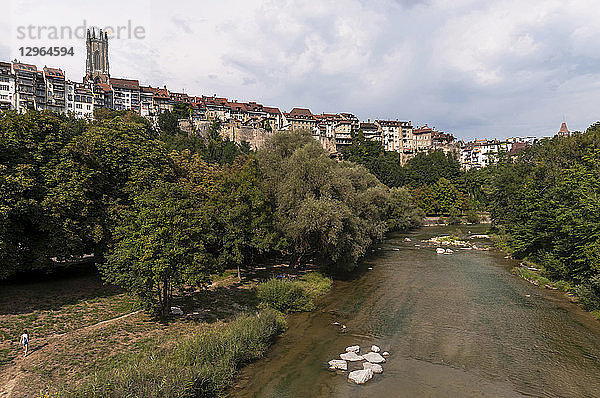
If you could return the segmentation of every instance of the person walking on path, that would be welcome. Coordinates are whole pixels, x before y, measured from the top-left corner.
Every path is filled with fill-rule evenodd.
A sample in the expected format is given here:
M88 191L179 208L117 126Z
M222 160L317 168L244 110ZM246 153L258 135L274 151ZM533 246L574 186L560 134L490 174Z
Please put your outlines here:
M24 357L26 357L28 352L28 348L29 338L27 331L26 331L21 335L19 344L23 346L24 350Z

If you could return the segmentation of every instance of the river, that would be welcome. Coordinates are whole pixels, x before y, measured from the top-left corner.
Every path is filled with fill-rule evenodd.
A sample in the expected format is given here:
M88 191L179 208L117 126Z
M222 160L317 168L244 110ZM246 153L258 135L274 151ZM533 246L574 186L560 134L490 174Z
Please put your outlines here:
M351 280L335 281L332 291L321 302L318 310L312 313L295 314L288 317L288 329L272 348L266 358L250 365L241 372L237 385L229 393L234 397L593 397L600 397L600 323L566 299L562 293L538 288L512 275L509 270L519 262L505 258L503 253L496 251L457 250L453 255L437 255L434 248L416 248L420 240L442 234L454 233L456 227L427 227L411 233L391 236L367 261ZM346 347L355 344L365 348L375 344L392 354L383 365L384 373L361 386L346 381L347 373L327 371L327 361L338 358ZM486 226L462 227L462 231L482 232ZM346 323L348 332L344 333L333 322Z

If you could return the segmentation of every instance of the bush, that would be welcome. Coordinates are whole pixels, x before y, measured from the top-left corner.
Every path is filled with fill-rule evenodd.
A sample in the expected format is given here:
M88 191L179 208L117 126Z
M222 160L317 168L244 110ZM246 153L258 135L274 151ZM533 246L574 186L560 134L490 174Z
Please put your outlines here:
M448 225L456 225L461 224L461 214L459 209L453 206L450 210L449 215L446 220Z
M172 397L176 398L193 397L214 397L222 395L229 386L238 368L263 356L273 339L285 329L284 315L272 309L266 309L255 315L241 315L228 324L219 325L185 339L174 347L166 350L146 352L134 358L126 365L101 373L93 375L91 379L74 391L69 391L66 396L89 397Z
M583 284L581 285L577 285L574 290L578 298L580 304L585 310L590 311L595 311L600 310L600 298L591 286L587 284Z
M285 313L304 311L311 311L314 307L314 298L324 294L331 288L331 279L325 277L319 273L312 272L305 275L298 281L294 281L287 279L271 279L258 285L257 290L257 296L264 305L274 308Z
M477 224L480 222L480 218L476 211L472 210L471 210L466 213L466 219L468 223Z

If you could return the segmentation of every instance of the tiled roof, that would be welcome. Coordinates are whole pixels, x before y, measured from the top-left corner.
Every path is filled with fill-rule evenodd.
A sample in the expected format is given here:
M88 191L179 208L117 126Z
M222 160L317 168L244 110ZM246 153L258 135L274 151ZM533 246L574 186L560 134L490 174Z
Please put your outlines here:
M289 112L289 117L294 118L312 118L313 116L310 110L306 108L294 108Z
M139 82L138 80L126 79L114 78L110 78L110 83L113 88L126 89L135 90L139 90L140 86L139 87Z
M367 130L378 130L378 128L376 124L375 123L367 122L362 122L364 123L360 123L360 129L364 131Z
M107 92L111 92L112 90L110 86L108 84L104 83L99 83L95 85L95 89L96 88L100 91Z
M44 67L44 72L47 77L61 78L63 79L65 78L64 73L61 69L52 68L46 67Z
M16 70L20 71L37 72L37 69L35 65L20 63L13 63L13 68Z
M389 120L376 120L375 122L380 125L386 127L400 127L401 123L399 121Z
M565 122L564 121L561 125L560 129L558 133L559 134L568 134L570 133Z
M263 107L263 111L270 114L281 114L281 111L276 107Z

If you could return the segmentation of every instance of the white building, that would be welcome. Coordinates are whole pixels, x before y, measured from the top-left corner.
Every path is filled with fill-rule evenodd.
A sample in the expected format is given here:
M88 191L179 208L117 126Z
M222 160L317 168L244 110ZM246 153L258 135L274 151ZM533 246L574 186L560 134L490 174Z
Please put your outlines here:
M89 120L93 119L94 97L91 88L85 84L68 81L65 85L67 95L66 108L66 112L71 114L78 118L85 118Z
M401 147L402 126L401 122L397 121L381 120L376 120L375 123L378 126L381 133L381 141L383 145L385 151L399 152Z
M10 63L0 62L0 110L14 109L15 80L14 76L11 72L11 67Z
M514 142L482 139L483 140L477 140L462 145L460 151L460 159L461 165L464 169L479 168L486 167L497 162L500 153L508 153L512 148Z

